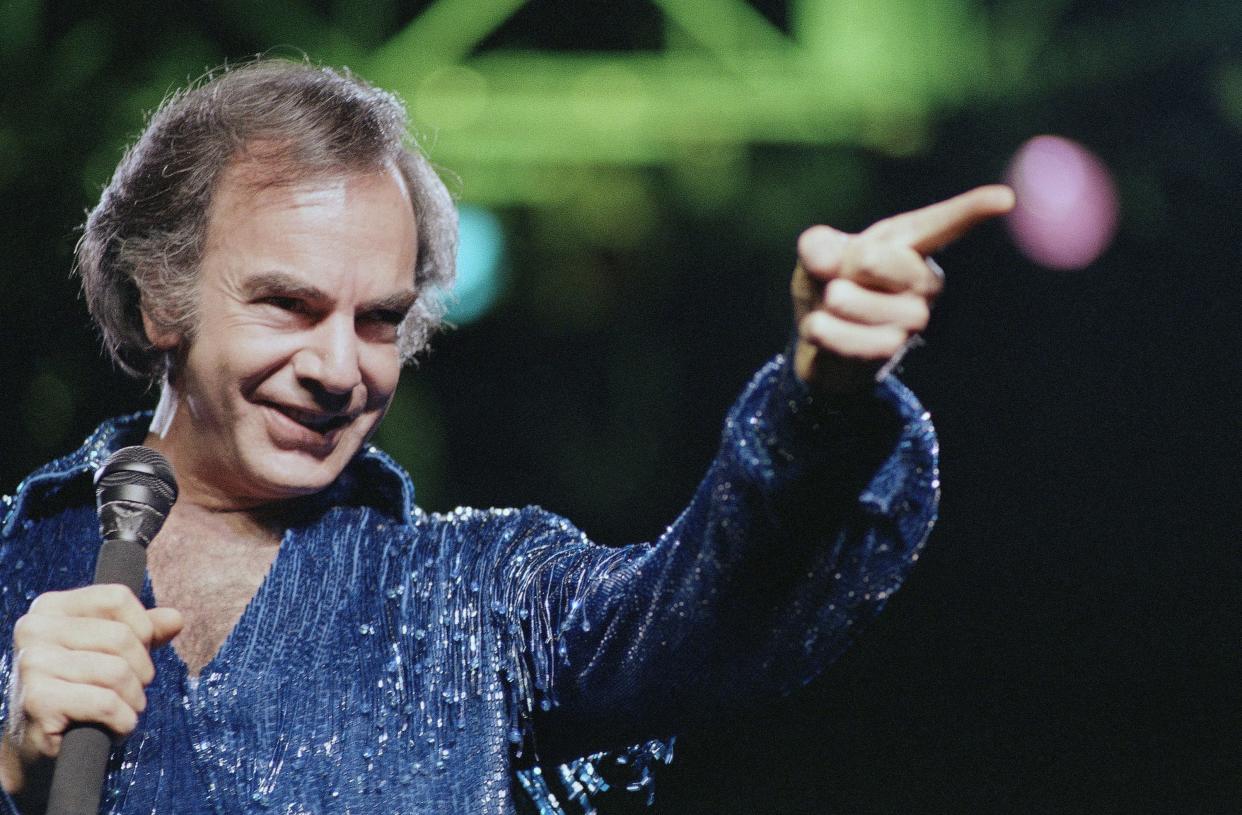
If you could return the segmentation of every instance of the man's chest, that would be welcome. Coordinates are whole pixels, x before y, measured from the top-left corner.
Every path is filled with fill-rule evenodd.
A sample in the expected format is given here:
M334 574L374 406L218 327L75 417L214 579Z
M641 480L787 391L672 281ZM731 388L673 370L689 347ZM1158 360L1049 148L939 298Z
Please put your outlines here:
M175 608L182 613L185 623L183 630L173 641L173 646L192 674L197 674L217 653L258 591L271 567L279 547L279 540L274 537L238 534L235 530L180 526L163 530L148 550L148 570L156 600L162 606Z

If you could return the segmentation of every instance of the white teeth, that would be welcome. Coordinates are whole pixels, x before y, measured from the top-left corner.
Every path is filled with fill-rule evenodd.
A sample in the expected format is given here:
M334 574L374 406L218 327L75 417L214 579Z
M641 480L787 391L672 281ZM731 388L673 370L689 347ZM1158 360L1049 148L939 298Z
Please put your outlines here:
M288 416L295 421L319 432L344 424L347 420L345 416L333 415L322 415L307 413L295 408L283 407L280 409Z

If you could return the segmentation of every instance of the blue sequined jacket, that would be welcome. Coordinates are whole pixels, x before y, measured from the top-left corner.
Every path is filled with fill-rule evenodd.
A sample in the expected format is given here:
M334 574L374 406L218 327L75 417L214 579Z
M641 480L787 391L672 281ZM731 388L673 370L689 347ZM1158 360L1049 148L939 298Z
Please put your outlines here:
M139 729L112 754L102 811L121 813L489 813L590 811L594 794L610 785L645 790L651 765L668 757L659 738L714 712L804 684L845 648L856 627L875 615L906 574L933 523L938 490L935 433L914 396L890 378L877 388L875 401L838 412L814 404L782 356L762 368L729 413L720 449L689 506L655 543L613 548L594 545L568 522L539 508L424 513L415 506L409 477L382 452L366 447L329 490L302 502L265 581L215 658L193 678L170 646L153 653L157 673ZM142 440L149 416L106 422L81 449L34 472L0 506L0 680L9 686L12 626L39 593L89 583L99 539L89 475L113 449ZM0 811L18 811L1 792Z

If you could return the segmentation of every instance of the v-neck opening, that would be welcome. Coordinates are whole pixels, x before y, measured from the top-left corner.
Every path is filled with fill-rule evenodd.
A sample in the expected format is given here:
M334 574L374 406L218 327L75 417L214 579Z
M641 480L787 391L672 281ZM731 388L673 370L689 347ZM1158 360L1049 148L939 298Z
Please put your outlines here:
M185 684L198 684L203 676L220 672L227 662L226 658L235 647L234 642L255 625L254 617L259 613L258 608L270 591L269 586L276 580L274 576L288 557L285 552L293 547L289 545L292 535L292 528L287 526L283 532L275 556L255 591L247 602L234 624L215 652L199 671L191 672L189 665L171 642L167 645L173 662ZM156 607L159 603L149 572L145 578L144 593Z

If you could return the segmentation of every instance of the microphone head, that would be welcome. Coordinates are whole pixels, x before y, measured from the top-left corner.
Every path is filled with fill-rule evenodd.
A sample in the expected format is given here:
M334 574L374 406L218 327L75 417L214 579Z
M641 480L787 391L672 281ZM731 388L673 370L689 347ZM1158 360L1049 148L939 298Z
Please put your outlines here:
M145 548L159 531L178 494L172 467L164 456L150 448L142 446L128 446L113 453L97 471L94 478L99 516L105 538L122 538L137 541Z

